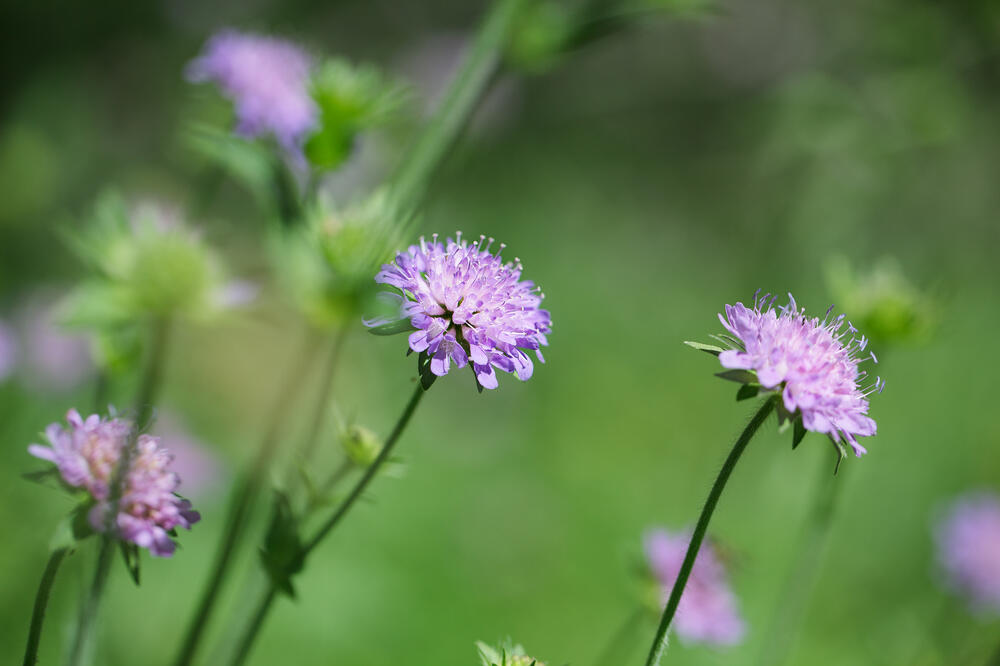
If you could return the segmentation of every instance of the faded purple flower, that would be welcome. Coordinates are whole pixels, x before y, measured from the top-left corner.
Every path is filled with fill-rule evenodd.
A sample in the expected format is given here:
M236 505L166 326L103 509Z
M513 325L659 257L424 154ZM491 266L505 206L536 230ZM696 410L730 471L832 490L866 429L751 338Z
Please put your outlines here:
M0 381L4 380L11 374L15 367L17 362L17 345L16 336L11 328L3 322L0 322Z
M534 364L525 351L534 351L539 361L545 362L539 347L546 345L551 323L549 312L539 308L544 296L532 281L521 280L522 267L518 259L505 263L501 257L505 245L501 243L496 254L489 252L493 239L482 238L470 244L459 233L442 244L435 233L430 243L423 240L396 256L394 263L384 265L375 278L376 282L396 287L404 294L398 298L401 314L417 330L409 335L409 349L429 355L431 373L440 377L447 374L453 361L459 369L471 362L478 385L490 390L498 386L495 369L514 374L523 381L531 378ZM365 322L374 326L381 322Z
M55 295L43 292L32 296L19 312L17 324L22 334L22 347L23 379L31 387L48 390L66 390L77 386L92 374L94 367L90 346L86 336L69 330L59 324L59 304Z
M169 533L177 527L189 528L201 518L188 502L175 494L181 480L169 470L171 456L159 443L159 438L144 434L138 437L123 484L115 526L119 537L149 550L154 556L169 557L176 547ZM44 433L51 446L33 444L27 448L31 455L55 464L62 478L69 486L85 490L96 502L89 515L91 526L99 532L107 529L107 513L111 507L111 486L115 469L128 442L132 424L119 418L103 419L95 414L84 419L75 409L67 413L68 430L58 423L50 424Z
M762 298L755 297L752 310L739 303L725 308L725 316L719 315L721 323L734 336L739 348L723 351L718 358L725 368L753 370L762 388L781 390L784 407L789 413L801 412L804 429L826 434L836 442L847 441L858 456L868 452L855 438L876 435L876 422L867 416L869 408L868 396L874 391L881 392L884 383L879 377L869 387L859 385L867 376L867 372L858 370L859 364L867 360L878 362L873 352L863 353L869 341L842 314L830 320L831 307L824 319L806 317L804 309L799 309L790 293L788 305L776 310L773 305L775 299L768 294Z
M178 418L167 412L159 412L154 430L161 443L172 455L172 470L183 479L185 495L197 499L214 491L217 492L225 486L225 477L220 461L205 444L192 435Z
M737 607L737 599L729 585L724 567L711 544L706 542L702 544L678 607L674 625L678 636L683 642L731 645L741 642L746 632L745 623ZM678 575L690 541L690 532L674 532L658 529L647 533L644 539L644 548L649 568L662 588L662 604L666 604Z
M938 560L944 571L950 585L968 599L974 611L1000 614L1000 496L989 492L978 492L961 497L952 504L944 517L936 526L935 534Z
M281 39L227 29L215 34L207 43L201 55L191 62L187 70L187 78L194 82L214 82L234 104L237 118L236 132L242 136L255 137L271 133L284 148L297 153L305 136L316 126L318 111L308 89L312 63L307 53L295 44Z

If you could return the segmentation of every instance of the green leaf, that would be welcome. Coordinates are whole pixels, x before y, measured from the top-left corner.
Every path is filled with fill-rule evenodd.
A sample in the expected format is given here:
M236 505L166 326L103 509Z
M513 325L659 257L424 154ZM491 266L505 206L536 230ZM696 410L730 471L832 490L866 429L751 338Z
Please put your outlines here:
M140 552L138 546L132 543L122 541L120 544L121 550L126 567L132 579L136 586L140 586Z
M843 461L848 455L847 449L842 442L831 439L831 441L835 447L839 456L835 465L834 475L836 475L839 471L840 466Z
M749 384L744 384L739 388L735 400L740 401L753 398L757 396L761 389L760 385L747 383Z
M260 553L263 565L276 588L292 598L296 596L292 581L293 576L304 568L305 558L302 541L299 532L299 522L293 511L287 494L281 491L276 491L272 519Z
M714 345L696 342L694 341L684 341L684 344L698 350L706 352L716 356L722 353L725 349Z
M411 331L416 330L409 319L400 319L400 320L368 328L368 332L374 335L383 336L388 336Z
M733 369L717 373L714 375L720 378L744 384L753 383L757 383L758 380L756 374L747 370L737 369Z
M803 424L801 417L795 419L794 424L792 447L793 451L799 445L807 432Z

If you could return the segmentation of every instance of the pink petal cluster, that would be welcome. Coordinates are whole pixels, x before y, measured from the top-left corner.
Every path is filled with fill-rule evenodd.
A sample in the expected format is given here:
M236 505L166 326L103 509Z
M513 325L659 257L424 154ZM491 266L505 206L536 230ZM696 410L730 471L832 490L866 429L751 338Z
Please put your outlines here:
M725 306L725 316L719 315L720 321L742 348L723 351L718 357L724 368L753 370L763 388L781 390L785 409L790 413L800 412L804 429L825 434L835 441L847 441L858 456L867 452L856 437L876 435L876 422L868 416L869 406L868 396L874 391L881 391L884 385L880 377L866 389L860 385L868 373L859 370L859 363L869 359L878 362L872 352L864 353L869 341L842 315L830 319L831 308L823 320L807 317L789 293L789 304L776 310L770 295L754 299L753 309L739 303Z
M533 282L521 279L522 266L519 261L505 262L501 257L503 243L495 255L490 250L493 239L482 238L470 244L459 235L439 243L436 233L430 243L421 238L420 243L397 255L393 264L384 265L375 278L377 282L398 288L403 294L400 304L402 317L408 318L416 331L409 336L409 347L412 351L425 352L431 357L430 370L436 376L448 374L452 362L460 369L471 362L478 384L490 390L499 386L495 370L513 373L523 382L532 376L534 366L526 351L534 351L538 359L545 362L539 347L546 345L551 323L549 312L540 308L543 296Z
M237 133L251 138L270 133L287 149L297 152L302 140L318 121L318 110L310 94L309 85L312 63L307 53L296 45L285 40L224 29L209 40L200 56L190 63L186 74L192 82L215 82L234 104L237 118Z
M981 492L967 495L956 500L936 527L935 533L938 559L950 585L967 598L976 611L1000 614L1000 496L993 493Z
M158 438L143 434L138 437L123 483L115 525L118 537L150 550L153 555L167 557L173 554L176 545L169 534L177 527L190 528L201 516L191 509L190 503L174 494L180 485L180 478L169 470L171 456L159 443ZM62 478L70 487L84 489L96 502L89 516L92 527L101 533L107 529L107 514L111 507L111 485L119 461L129 441L132 424L118 418L104 419L95 414L84 419L75 409L67 413L68 429L57 423L50 424L44 433L51 446L33 444L27 449L31 455L55 464Z
M724 567L711 544L706 542L701 546L677 610L674 625L678 636L683 642L722 645L733 645L741 642L746 632L745 623L737 607L737 599L729 585ZM683 562L690 540L690 533L653 530L645 536L644 547L648 565L663 590L662 601L666 604Z

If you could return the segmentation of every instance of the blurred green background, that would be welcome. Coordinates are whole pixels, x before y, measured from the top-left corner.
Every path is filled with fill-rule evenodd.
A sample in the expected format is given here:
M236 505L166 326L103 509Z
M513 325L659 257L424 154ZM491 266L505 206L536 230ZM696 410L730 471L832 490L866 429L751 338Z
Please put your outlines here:
M993 333L1000 327L997 206L1000 202L1000 13L994 3L904 1L821 3L729 2L696 17L661 15L571 55L544 72L504 75L435 183L419 231L498 236L544 289L555 326L546 360L527 384L503 376L499 390L478 395L465 372L436 383L400 446L406 474L378 480L369 498L317 552L299 581L299 601L280 601L251 661L256 664L475 664L473 641L513 637L550 664L589 664L634 606L641 535L650 526L684 527L694 520L715 473L753 405L734 402L735 385L715 379L716 361L681 344L719 331L716 312L758 289L793 293L813 313L839 300L825 274L838 256L863 275L888 256L935 301L935 331L907 343L876 348L889 388L872 402L879 429L865 458L845 461L834 531L791 664L982 664L1000 640L1000 622L972 615L943 589L935 568L929 528L942 503L965 489L1000 487L1000 425L995 417ZM0 11L0 318L21 329L23 351L34 341L17 322L76 283L83 270L61 240L60 230L79 225L102 188L191 206L205 171L178 138L202 91L186 83L181 72L211 32L226 25L275 32L329 53L372 62L414 82L419 109L438 93L486 5L466 2L108 2L95 5L56 0L30 6L6 1ZM260 214L239 184L227 181L194 221L239 274L266 285L257 309L224 322L179 328L160 408L211 453L219 470L215 482L189 492L204 516L172 560L146 560L141 588L117 570L104 608L97 664L157 664L169 661L214 552L229 481L257 444L265 410L302 335L303 323L268 283ZM710 530L731 562L731 578L750 628L745 645L725 651L671 644L664 664L753 664L817 484L833 467L832 447L813 434L794 453L772 424L753 443L731 482ZM24 449L71 406L90 409L94 389L86 378L62 387L38 381L38 371L23 368L0 387L0 516L6 536L0 555L0 644L10 664L20 655L49 537L68 504L60 495L19 478L37 465ZM415 372L402 338L367 337L358 323L334 391L339 410L385 435L405 401ZM45 633L41 663L57 663L94 557L91 543L60 574ZM411 136L399 129L371 142L382 150L330 177L324 187L336 193L384 173ZM247 613L263 583L262 574L240 572L218 619L232 621ZM233 633L216 622L203 663L220 663ZM637 630L630 663L642 663L656 618ZM311 383L287 445L300 438L316 378ZM112 387L112 399L128 403L128 382Z

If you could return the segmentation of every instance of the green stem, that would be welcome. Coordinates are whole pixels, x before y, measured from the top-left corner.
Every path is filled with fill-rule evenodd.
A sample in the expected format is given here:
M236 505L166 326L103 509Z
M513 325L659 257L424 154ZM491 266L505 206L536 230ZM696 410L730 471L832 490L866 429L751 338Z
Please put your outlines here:
M796 560L785 583L783 591L774 611L758 662L762 666L779 666L787 661L804 618L810 596L814 586L832 524L842 479L836 479L833 475L828 461L824 458L821 465L821 478L816 491L811 512L800 543Z
M244 479L238 482L231 499L224 522L224 531L208 578L196 611L190 623L174 663L178 666L185 666L191 663L216 605L221 588L237 546L243 535L251 508L276 453L279 440L279 431L284 423L292 403L304 383L303 377L307 372L315 352L316 340L310 332L297 360L291 365L287 376L277 395L255 459L250 471Z
M392 180L392 193L404 219L409 219L421 203L432 175L467 124L472 114L499 68L504 50L515 23L527 0L498 0L485 18L458 72L452 82L440 106L408 153L407 157L397 169Z
M168 319L158 319L152 322L149 348L145 367L141 376L133 406L134 421L126 445L116 466L110 487L111 491L105 531L101 536L101 543L94 575L89 591L81 606L76 632L70 654L69 666L77 666L83 662L91 641L98 614L100 603L109 575L116 543L113 536L118 507L125 479L139 434L149 419L157 393L161 385L168 343L170 326Z
M646 661L646 666L654 666L658 663L668 629L677 609L714 510L729 478L737 463L753 436L775 407L777 397L771 395L762 405L738 438L723 465L712 487L693 532L686 554L666 605Z
M382 466L389 458L394 447L411 418L425 392L419 381L416 389L377 457L365 471L348 496L344 499L331 516L308 542L301 548L303 561L339 523L359 498ZM268 592L262 600L254 614L253 619L241 639L232 664L236 666L243 664L250 652L251 648L270 609L276 593L276 587L271 582Z
M330 351L325 369L321 379L321 383L308 432L297 455L297 462L306 462L312 457L324 422L333 386L334 378L337 372L342 351L350 330L349 326L343 325L334 338L334 346Z
M68 552L68 548L63 547L53 550L50 555L36 594L25 653L23 661L23 666L34 666L37 662L37 657L45 614L52 587L57 573L64 558Z

